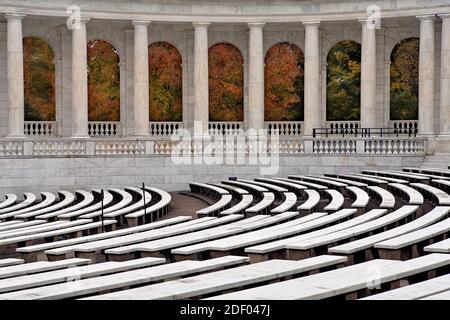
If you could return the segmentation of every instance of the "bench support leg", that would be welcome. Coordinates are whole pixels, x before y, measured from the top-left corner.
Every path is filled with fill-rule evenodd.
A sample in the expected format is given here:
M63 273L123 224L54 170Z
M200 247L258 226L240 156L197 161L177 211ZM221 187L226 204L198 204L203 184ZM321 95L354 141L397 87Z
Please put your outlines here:
M97 263L97 253L95 252L76 252L75 254L77 258L91 259L91 263Z
M250 259L250 263L254 263L261 262L269 260L269 258L268 254L261 254L249 253L248 256Z
M309 250L296 250L288 249L287 252L287 258L290 260L300 260L308 258L312 256L311 251Z
M129 227L133 227L138 225L138 219L136 218L127 218L127 222Z

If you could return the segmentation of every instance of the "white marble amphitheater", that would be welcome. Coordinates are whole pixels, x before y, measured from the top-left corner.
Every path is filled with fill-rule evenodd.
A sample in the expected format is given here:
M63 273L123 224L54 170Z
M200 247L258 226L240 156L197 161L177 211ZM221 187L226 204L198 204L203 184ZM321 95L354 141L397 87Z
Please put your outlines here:
M98 0L86 1L0 0L0 300L69 299L99 300L298 300L450 300L450 44L450 0L330 0L195 0ZM169 47L173 55L160 54Z

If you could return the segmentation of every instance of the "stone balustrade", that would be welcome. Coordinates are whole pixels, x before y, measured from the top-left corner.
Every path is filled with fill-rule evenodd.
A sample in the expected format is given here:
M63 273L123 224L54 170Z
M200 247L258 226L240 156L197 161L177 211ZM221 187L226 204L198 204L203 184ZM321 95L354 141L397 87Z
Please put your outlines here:
M397 129L399 133L406 134L410 132L415 133L413 132L417 132L418 128L418 120L390 120L388 123L388 127L391 128Z
M353 154L357 153L357 140L347 139L319 139L313 141L313 153L324 154Z
M162 138L166 137L170 137L173 135L178 135L184 127L183 122L150 122L149 125L149 133L151 137L158 137Z
M380 154L384 155L395 154L418 154L425 153L425 143L424 139L401 139L384 138L380 139L372 139L364 141L364 154Z
M278 133L278 135L283 136L298 136L302 134L303 121L281 121L277 122L273 121L266 121L265 124L265 129L267 129L269 135Z
M19 156L23 156L24 154L24 148L23 141L7 140L0 140L0 157L11 157L13 158Z
M89 136L94 137L110 137L121 136L122 134L122 126L121 122L107 122L89 121L88 126L88 132Z
M209 122L209 126L208 127L210 136L211 135L236 135L245 130L243 122Z
M379 155L385 156L394 155L424 155L426 148L426 138L402 138L398 137L374 138L320 138L316 139L306 138L292 138L279 136L279 139L264 139L257 141L249 140L249 138L240 139L198 140L190 140L172 141L168 139L137 138L107 139L101 138L79 139L68 138L24 139L0 139L0 158L43 157L63 157L128 156L132 155L139 156L170 156L173 152L179 155L202 155L208 152L215 154L223 154L232 153L245 155L259 153L277 153L284 156L301 156L305 154L340 155L350 154Z
M57 136L57 126L55 121L25 121L24 124L24 133L26 136L39 137L50 137Z
M337 134L341 133L350 134L354 134L356 130L356 129L361 128L361 122L359 121L327 121L326 123L326 127L331 129L330 132L331 134L335 133Z

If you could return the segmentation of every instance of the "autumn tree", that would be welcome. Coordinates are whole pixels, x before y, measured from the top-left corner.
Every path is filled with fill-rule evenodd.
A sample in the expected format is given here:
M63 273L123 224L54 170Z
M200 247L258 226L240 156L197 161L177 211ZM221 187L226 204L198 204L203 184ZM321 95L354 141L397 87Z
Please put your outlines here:
M243 58L239 50L234 46L227 43L219 43L209 48L208 54L209 78L209 121L243 121Z
M327 58L327 76L326 99L326 117L328 121L354 121L360 119L360 84L361 62L361 45L353 41L342 41L335 45L329 52Z
M391 54L390 77L390 120L418 120L418 83L419 47L419 38L410 38L401 41L395 46Z
M167 42L157 42L150 45L148 49L149 59L149 115L150 121L182 121L182 59L180 54L176 48Z
M304 55L300 48L294 44L285 42L276 44L269 49L266 55L265 60L265 121L302 121L304 117Z
M52 49L46 42L39 38L35 37L27 37L23 39L24 78L24 106L25 110L24 121L55 121L55 73L54 54Z
M108 42L101 40L91 40L88 44L87 50L88 78L88 115L89 121L120 121L120 75L119 56L117 50Z

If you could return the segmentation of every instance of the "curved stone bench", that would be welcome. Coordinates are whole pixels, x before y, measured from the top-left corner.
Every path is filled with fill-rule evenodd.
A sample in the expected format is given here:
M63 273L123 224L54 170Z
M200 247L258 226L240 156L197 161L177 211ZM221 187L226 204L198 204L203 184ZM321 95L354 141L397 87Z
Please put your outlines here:
M394 209L395 207L396 200L393 194L384 188L377 186L368 186L368 190L370 195L375 198L379 198L379 205L377 205L381 208L384 208L390 210Z
M5 200L0 203L0 209L6 208L15 204L17 200L17 195L13 194L6 194L5 196Z
M58 194L59 202L45 208L43 208L39 210L34 210L31 212L20 214L15 216L14 218L17 219L29 220L29 219L37 216L42 215L62 209L67 207L74 203L75 199L75 195L71 192L65 191L59 191Z
M392 229L353 241L333 247L328 250L329 253L337 254L341 254L349 256L349 261L358 262L358 260L365 259L365 253L370 253L370 249L377 243L392 238L426 227L442 219L448 215L449 207L436 207L426 214L410 222Z
M326 251L335 253L328 248L337 243L341 243L359 237L363 237L368 234L381 234L376 232L378 230L384 230L388 227L397 225L412 215L417 211L417 206L403 206L400 209L378 218L340 231L324 235L320 237L298 241L286 245L288 259L301 259L316 255ZM349 263L353 263L353 260L349 260Z
M324 208L325 211L336 211L340 209L344 204L344 196L339 191L332 189L328 189L324 191L326 195L327 195L330 200L329 202Z
M246 209L245 208L245 213L247 216L268 213L272 205L275 200L275 195L271 192L264 192L263 194L263 198L258 202L251 207Z
M77 237L75 238L28 246L17 248L16 252L20 254L27 262L39 260L45 260L48 258L43 251L55 249L56 252L49 256L56 258L60 256L64 258L66 252L70 252L70 246L95 241L116 237L127 235L159 228L179 223L181 223L192 220L190 216L178 216L176 217L160 221L139 226L120 229L92 235ZM62 248L58 253L56 250L57 248Z
M11 206L5 207L7 208L0 209L0 220L3 220L2 216L6 215L10 218L14 216L14 214L11 217L11 213L14 213L14 211L17 211L30 206L34 204L37 198L35 194L27 192L28 193L24 193L24 200Z
M250 194L243 194L240 202L239 202L235 205L227 209L220 212L220 215L239 214L243 214L246 209L252 205L253 201L253 196Z
M377 243L373 246L378 250L379 257L389 259L405 260L416 257L423 254L423 249L427 244L435 242L434 240L440 238L442 239L443 236L447 237L450 231L450 218L448 218L424 228L396 237Z
M372 209L371 211L343 222L338 223L330 226L296 236L270 242L245 248L245 251L250 258L251 262L255 262L268 260L270 258L281 258L286 259L286 246L291 243L304 240L318 237L335 232L350 228L375 219L380 217L386 213L386 210L382 209Z
M94 197L92 193L87 191L81 190L75 190L76 198L77 198L77 202L72 205L65 208L50 213L39 215L35 217L36 219L53 220L59 215L65 214L71 212L79 210L86 207L90 205L94 202Z

